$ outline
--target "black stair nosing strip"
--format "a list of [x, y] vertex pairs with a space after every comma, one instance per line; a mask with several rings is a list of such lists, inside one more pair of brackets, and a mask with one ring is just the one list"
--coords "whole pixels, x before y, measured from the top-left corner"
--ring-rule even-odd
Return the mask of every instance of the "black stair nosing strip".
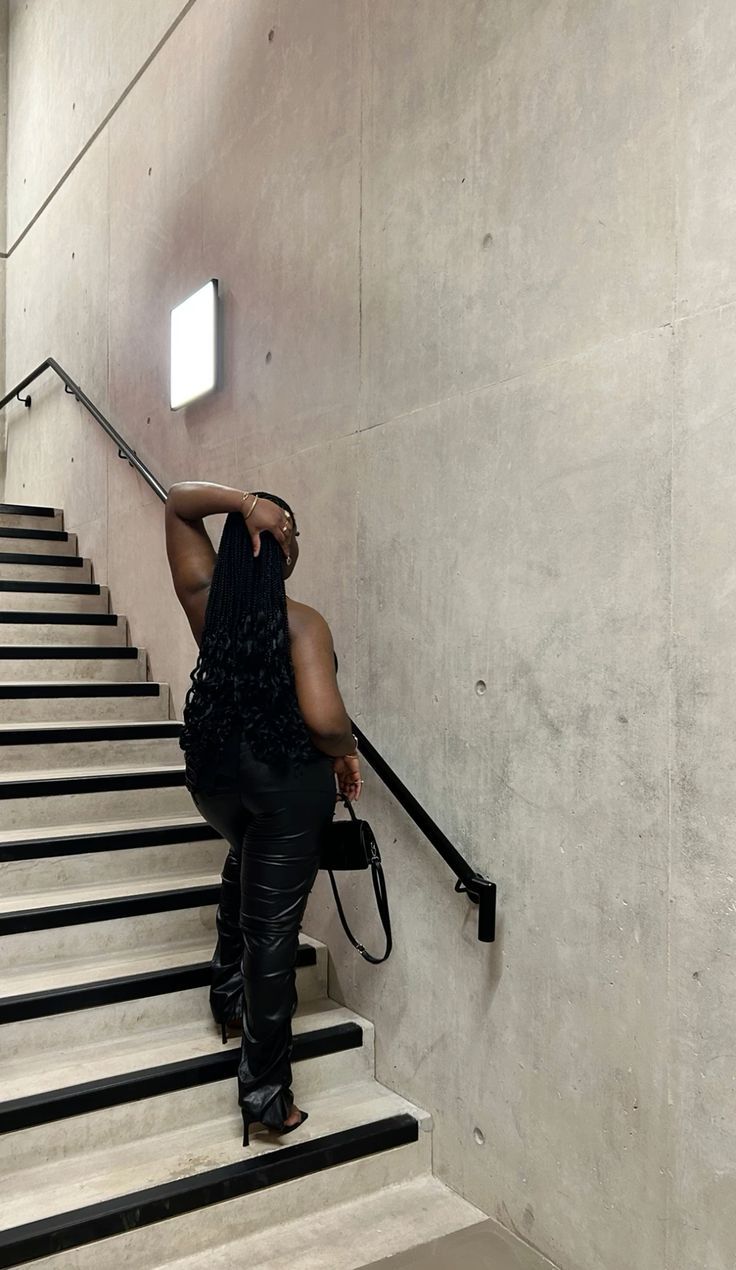
[[64, 530], [55, 530], [32, 528], [4, 526], [0, 525], [0, 540], [7, 538], [15, 540], [61, 542], [68, 542], [70, 538], [69, 532]]
[[41, 517], [54, 517], [57, 513], [56, 509], [44, 506], [21, 505], [0, 503], [0, 514], [10, 514], [27, 515]]
[[0, 551], [0, 563], [9, 564], [29, 564], [40, 567], [52, 567], [81, 568], [85, 563], [84, 558], [77, 556], [54, 554], [45, 554], [23, 553]]
[[237, 1198], [353, 1161], [416, 1142], [420, 1133], [417, 1118], [408, 1112], [399, 1112], [381, 1119], [290, 1145], [231, 1164], [26, 1224], [0, 1233], [0, 1265], [3, 1269], [22, 1265], [29, 1261], [125, 1233], [229, 1200]]
[[15, 624], [20, 625], [31, 624], [35, 626], [58, 625], [101, 626], [114, 626], [120, 623], [120, 615], [113, 613], [96, 613], [74, 612], [60, 613], [40, 610], [34, 611], [25, 611], [1, 610], [0, 615], [0, 624]]
[[71, 744], [77, 742], [95, 742], [137, 740], [176, 739], [180, 736], [183, 724], [177, 720], [143, 721], [138, 724], [126, 723], [106, 725], [85, 724], [77, 727], [61, 724], [55, 726], [43, 725], [20, 725], [16, 727], [0, 729], [0, 749], [4, 746], [61, 744]]
[[[96, 1080], [42, 1092], [0, 1103], [0, 1134], [22, 1130], [144, 1099], [218, 1082], [236, 1076], [240, 1057], [239, 1048], [230, 1048], [152, 1067], [100, 1078]], [[361, 1048], [364, 1040], [362, 1026], [353, 1020], [295, 1034], [293, 1040], [292, 1061], [301, 1062]]]
[[26, 592], [30, 594], [63, 594], [86, 595], [99, 595], [101, 591], [100, 584], [91, 582], [79, 583], [73, 583], [53, 581], [40, 581], [17, 579], [0, 580], [0, 593], [4, 592], [11, 593]]
[[82, 683], [70, 680], [66, 681], [17, 684], [0, 682], [0, 700], [39, 699], [140, 696], [160, 696], [161, 684], [148, 681], [131, 681]]
[[[0, 1024], [19, 1022], [155, 996], [207, 986], [211, 977], [211, 961], [206, 961], [74, 985], [0, 998]], [[316, 950], [312, 945], [300, 944], [297, 951], [296, 967], [301, 968], [314, 966], [318, 963]]]
[[63, 645], [0, 645], [0, 660], [73, 660], [134, 660], [138, 658], [140, 649], [136, 646], [118, 645]]
[[0, 843], [0, 863], [96, 853], [114, 850], [151, 849], [162, 846], [186, 842], [222, 841], [221, 836], [204, 821], [193, 821], [187, 825], [119, 830], [103, 833], [82, 834], [69, 837], [43, 838]]
[[122, 792], [127, 791], [182, 787], [185, 783], [185, 771], [183, 767], [172, 771], [154, 768], [138, 772], [121, 773], [117, 772], [58, 777], [51, 773], [47, 776], [30, 779], [20, 779], [0, 782], [0, 801], [40, 797], [44, 798], [82, 794]]
[[0, 937], [120, 919], [125, 918], [216, 905], [220, 894], [219, 882], [205, 885], [119, 896], [0, 913]]

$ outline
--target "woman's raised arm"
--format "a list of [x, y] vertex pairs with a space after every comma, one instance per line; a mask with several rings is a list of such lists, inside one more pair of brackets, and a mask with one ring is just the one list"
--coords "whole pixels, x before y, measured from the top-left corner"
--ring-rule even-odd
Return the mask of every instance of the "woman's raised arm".
[[260, 553], [260, 534], [269, 531], [280, 544], [285, 555], [289, 552], [293, 529], [291, 519], [275, 503], [239, 489], [203, 482], [181, 482], [170, 487], [165, 508], [165, 518], [167, 553], [175, 590], [198, 642], [201, 635], [208, 593], [216, 560], [216, 554], [203, 522], [206, 516], [241, 511], [249, 529], [255, 557]]

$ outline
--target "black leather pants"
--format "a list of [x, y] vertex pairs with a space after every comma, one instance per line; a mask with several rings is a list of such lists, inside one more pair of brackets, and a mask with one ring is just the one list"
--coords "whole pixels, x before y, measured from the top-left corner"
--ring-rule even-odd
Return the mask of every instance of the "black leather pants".
[[297, 770], [275, 770], [255, 760], [245, 742], [233, 740], [193, 797], [201, 814], [230, 844], [222, 876], [221, 897], [217, 915], [218, 940], [213, 959], [210, 1004], [218, 1023], [243, 1015], [243, 1037], [238, 1076], [240, 1102], [250, 1120], [277, 1127], [286, 1119], [294, 1103], [291, 1088], [291, 1021], [297, 1004], [295, 967], [300, 925], [318, 867], [321, 834], [335, 811], [335, 785], [330, 760], [321, 757]]

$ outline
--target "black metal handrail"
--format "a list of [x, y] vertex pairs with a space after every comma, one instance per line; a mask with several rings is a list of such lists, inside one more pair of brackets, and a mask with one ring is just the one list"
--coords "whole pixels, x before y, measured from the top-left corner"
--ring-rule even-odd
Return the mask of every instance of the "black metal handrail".
[[128, 461], [130, 465], [136, 469], [161, 501], [166, 502], [167, 491], [99, 409], [54, 358], [48, 358], [0, 400], [0, 410], [15, 399], [30, 409], [32, 402], [30, 395], [21, 398], [21, 393], [48, 369], [52, 369], [64, 383], [66, 392], [75, 397], [86, 409], [117, 446], [119, 457]]
[[[455, 892], [467, 894], [470, 901], [478, 905], [478, 939], [482, 942], [494, 942], [495, 936], [497, 887], [473, 868], [441, 830], [357, 725], [352, 723], [361, 753], [410, 818], [456, 875]], [[53, 370], [65, 385], [65, 391], [74, 397], [84, 407], [116, 445], [119, 456], [135, 468], [162, 502], [167, 500], [167, 491], [105, 416], [54, 358], [48, 358], [0, 400], [0, 410], [16, 399], [29, 409], [32, 403], [31, 395], [21, 396], [25, 389], [47, 370]]]

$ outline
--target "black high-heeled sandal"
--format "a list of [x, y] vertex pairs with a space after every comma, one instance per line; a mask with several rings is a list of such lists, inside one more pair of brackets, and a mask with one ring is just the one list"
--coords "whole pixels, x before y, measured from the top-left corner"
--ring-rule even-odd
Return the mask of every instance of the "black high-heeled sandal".
[[223, 1020], [220, 1025], [221, 1029], [222, 1044], [226, 1045], [228, 1040], [242, 1035], [243, 1027], [242, 1016], [237, 1016], [228, 1020]]
[[[278, 1136], [285, 1136], [289, 1134], [302, 1126], [309, 1117], [309, 1113], [302, 1110], [300, 1113], [300, 1119], [293, 1124], [288, 1125], [284, 1122], [281, 1126], [264, 1126], [268, 1132]], [[250, 1129], [259, 1121], [252, 1121], [247, 1119], [245, 1111], [241, 1108], [243, 1123], [244, 1134], [243, 1139], [243, 1147], [249, 1146], [249, 1137]]]

